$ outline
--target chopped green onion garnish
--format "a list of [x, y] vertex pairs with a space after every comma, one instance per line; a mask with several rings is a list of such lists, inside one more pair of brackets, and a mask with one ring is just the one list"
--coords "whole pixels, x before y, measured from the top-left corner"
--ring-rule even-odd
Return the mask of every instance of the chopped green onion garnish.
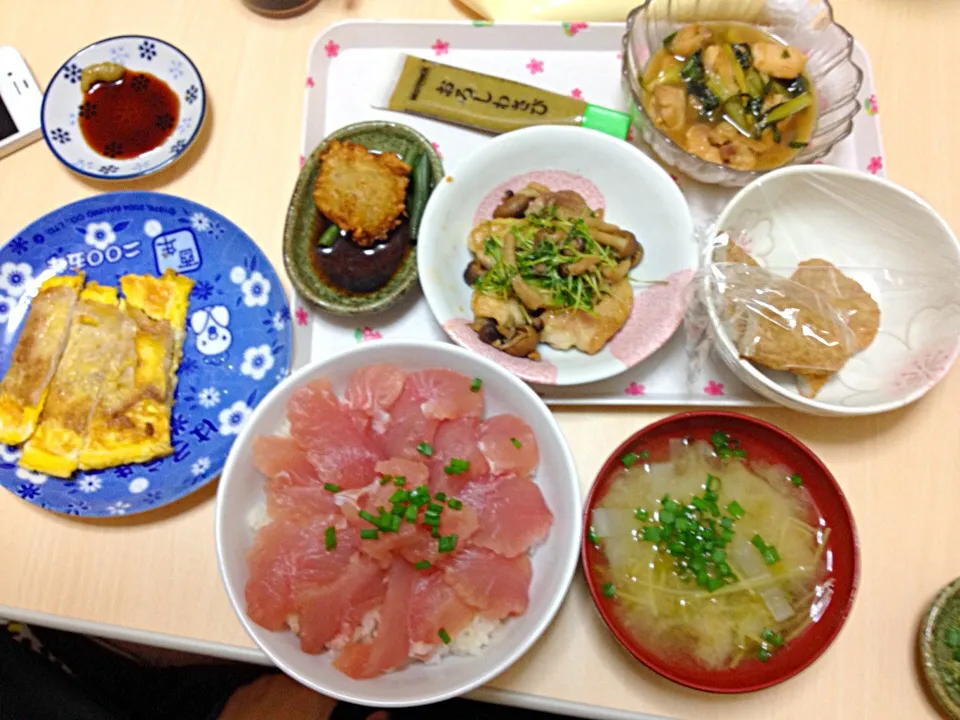
[[438, 545], [438, 549], [440, 553], [448, 553], [453, 552], [456, 547], [458, 537], [455, 533], [451, 535], [440, 537]]
[[738, 502], [734, 501], [727, 505], [726, 510], [733, 518], [738, 519], [744, 516], [744, 509]]
[[443, 469], [444, 472], [449, 475], [460, 475], [470, 470], [470, 462], [459, 458], [452, 458], [447, 465]]
[[738, 448], [733, 451], [733, 455], [736, 457], [741, 458], [746, 458], [747, 454], [745, 450], [741, 448]]
[[683, 543], [677, 542], [673, 542], [668, 545], [667, 551], [673, 555], [682, 555], [686, 553], [686, 549]]
[[650, 452], [647, 450], [641, 450], [639, 454], [640, 459], [644, 459], [645, 460], [650, 458]]
[[340, 492], [340, 486], [332, 483], [325, 483], [323, 487], [326, 490], [332, 493], [336, 493]]
[[406, 482], [406, 478], [402, 476], [398, 476], [393, 479], [394, 484], [399, 487], [403, 487], [404, 486]]
[[807, 147], [808, 143], [799, 141], [790, 141], [788, 144], [789, 147], [793, 149], [801, 149]]
[[482, 379], [478, 377], [474, 377], [471, 382], [470, 388], [471, 392], [478, 392], [481, 388], [483, 383]]
[[636, 519], [643, 521], [646, 521], [649, 517], [648, 511], [642, 508], [638, 508], [634, 514]]
[[660, 528], [653, 526], [644, 526], [642, 536], [644, 540], [652, 542], [658, 542], [661, 538], [661, 533]]
[[765, 628], [761, 635], [762, 640], [775, 648], [781, 647], [785, 641], [783, 635], [774, 631], [769, 628]]
[[443, 643], [448, 645], [451, 643], [451, 639], [449, 635], [445, 629], [441, 628], [438, 632], [438, 636], [439, 636]]
[[720, 523], [723, 528], [732, 530], [734, 527], [734, 523], [733, 518], [725, 517], [721, 519]]
[[418, 443], [417, 449], [419, 453], [427, 457], [431, 457], [435, 451], [432, 446], [425, 442]]
[[960, 649], [957, 649], [953, 651], [952, 659], [957, 662], [960, 662]]
[[663, 502], [663, 506], [664, 510], [671, 513], [676, 514], [681, 513], [682, 507], [679, 503], [671, 499], [669, 499]]
[[405, 502], [409, 501], [410, 497], [410, 493], [408, 491], [401, 489], [397, 489], [391, 496], [389, 500], [393, 503]]
[[713, 578], [709, 578], [706, 585], [708, 592], [714, 592], [725, 584], [725, 581], [721, 578], [711, 577]]
[[439, 502], [445, 501], [446, 499], [446, 494], [442, 492], [437, 492], [434, 496], [435, 500]]
[[639, 460], [639, 456], [635, 453], [631, 452], [624, 455], [621, 459], [621, 461], [624, 466], [628, 468], [632, 467]]
[[802, 477], [798, 474], [793, 474], [789, 478], [793, 485], [799, 488], [803, 485]]
[[716, 431], [710, 435], [710, 443], [717, 449], [728, 446], [729, 442], [729, 436], [721, 431]]
[[658, 517], [659, 521], [662, 525], [670, 525], [676, 522], [676, 518], [675, 514], [667, 510], [663, 510], [658, 513]]
[[719, 491], [721, 484], [721, 479], [708, 473], [705, 487], [706, 491], [715, 492]]
[[767, 662], [771, 659], [772, 655], [768, 649], [761, 647], [757, 652], [757, 658], [762, 662]]
[[716, 550], [712, 553], [711, 558], [714, 562], [718, 564], [724, 562], [726, 559], [726, 552], [722, 550]]
[[432, 567], [431, 562], [424, 560], [418, 562], [414, 564], [415, 569], [420, 570], [428, 569]]
[[439, 538], [440, 536], [439, 532], [439, 528], [440, 527], [434, 526], [431, 531], [431, 536], [434, 538]]
[[409, 505], [406, 509], [404, 514], [404, 518], [407, 522], [412, 524], [416, 522], [418, 511], [417, 506], [413, 505]]
[[510, 440], [514, 447], [518, 448], [522, 448], [522, 444], [517, 438], [513, 437]]
[[766, 544], [763, 539], [759, 534], [755, 534], [751, 539], [751, 544], [755, 546], [759, 550], [762, 552], [767, 548]]
[[616, 586], [612, 583], [607, 583], [602, 586], [602, 592], [604, 596], [608, 598], [612, 598], [616, 596]]
[[360, 535], [361, 539], [376, 539], [380, 536], [376, 529], [369, 529], [365, 528], [360, 530]]
[[592, 526], [588, 528], [587, 539], [591, 544], [596, 545], [598, 544], [598, 540], [597, 536], [593, 527]]
[[337, 545], [336, 534], [335, 528], [331, 526], [326, 529], [325, 534], [325, 546], [327, 551], [331, 551], [335, 550]]
[[773, 565], [780, 561], [780, 557], [778, 552], [775, 547], [771, 545], [766, 547], [762, 552], [763, 558], [766, 565]]
[[724, 529], [721, 533], [721, 539], [725, 542], [729, 542], [733, 539], [734, 535], [734, 531], [728, 529]]
[[945, 632], [944, 641], [948, 648], [954, 649], [960, 647], [960, 628], [956, 627], [951, 627]]
[[462, 501], [455, 498], [450, 498], [447, 502], [448, 507], [453, 510], [460, 510], [463, 506]]
[[383, 486], [391, 482], [392, 481], [392, 477], [388, 475], [385, 475], [381, 477], [379, 482], [381, 486]]
[[423, 523], [430, 526], [439, 526], [440, 522], [440, 518], [438, 514], [428, 512], [424, 514]]
[[427, 511], [431, 513], [438, 514], [442, 512], [444, 508], [444, 506], [440, 504], [430, 502], [427, 507]]
[[360, 518], [365, 520], [373, 524], [378, 524], [378, 519], [373, 515], [367, 511], [361, 510], [358, 514]]

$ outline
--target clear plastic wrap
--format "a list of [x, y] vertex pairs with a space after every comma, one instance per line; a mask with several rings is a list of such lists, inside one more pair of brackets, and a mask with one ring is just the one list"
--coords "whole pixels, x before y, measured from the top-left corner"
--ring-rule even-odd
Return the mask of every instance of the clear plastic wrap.
[[843, 405], [853, 408], [893, 402], [929, 388], [944, 376], [960, 350], [960, 249], [945, 222], [920, 200], [890, 184], [853, 173], [821, 169], [767, 176], [736, 197], [713, 225], [698, 230], [702, 254], [701, 269], [692, 285], [686, 320], [694, 373], [705, 354], [715, 350], [741, 380], [765, 396], [796, 406], [813, 399], [822, 406]]

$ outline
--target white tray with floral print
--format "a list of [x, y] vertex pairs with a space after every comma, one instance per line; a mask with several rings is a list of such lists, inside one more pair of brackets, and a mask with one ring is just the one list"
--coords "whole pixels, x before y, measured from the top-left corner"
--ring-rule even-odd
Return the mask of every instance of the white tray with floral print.
[[[612, 108], [626, 109], [620, 83], [622, 24], [573, 23], [495, 24], [476, 22], [403, 22], [349, 21], [331, 26], [314, 41], [308, 60], [300, 163], [332, 131], [352, 123], [371, 120], [389, 120], [410, 125], [428, 137], [441, 154], [447, 174], [455, 171], [459, 161], [490, 138], [486, 135], [432, 120], [373, 108], [383, 100], [372, 96], [386, 86], [401, 53], [416, 55], [530, 84]], [[769, 404], [740, 383], [717, 358], [708, 358], [692, 370], [685, 334], [681, 328], [667, 344], [642, 363], [616, 377], [596, 383], [570, 387], [537, 387], [547, 403], [566, 404], [746, 406]], [[316, 312], [297, 297], [294, 302], [295, 332], [294, 368], [362, 343], [387, 338], [447, 339], [418, 289], [396, 308], [361, 321]], [[852, 59], [865, 72], [861, 96], [863, 111], [857, 115], [853, 134], [837, 146], [823, 163], [883, 174], [882, 150], [871, 66], [863, 48], [857, 45]], [[683, 177], [676, 179], [691, 206], [696, 226], [704, 227], [712, 221], [736, 190], [707, 186]]]

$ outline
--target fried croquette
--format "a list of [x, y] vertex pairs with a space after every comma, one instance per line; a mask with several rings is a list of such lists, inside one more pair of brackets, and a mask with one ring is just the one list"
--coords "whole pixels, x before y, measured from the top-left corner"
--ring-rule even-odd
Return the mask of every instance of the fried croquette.
[[393, 153], [373, 153], [358, 143], [333, 141], [321, 157], [321, 164], [313, 195], [318, 209], [330, 220], [349, 233], [357, 244], [366, 247], [386, 238], [389, 231], [401, 224], [400, 216], [405, 213], [405, 197], [411, 168]]

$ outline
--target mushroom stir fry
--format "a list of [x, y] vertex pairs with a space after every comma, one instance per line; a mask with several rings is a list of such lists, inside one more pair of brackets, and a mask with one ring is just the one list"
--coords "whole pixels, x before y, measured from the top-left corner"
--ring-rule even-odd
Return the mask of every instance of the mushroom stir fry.
[[647, 66], [641, 79], [644, 108], [659, 129], [687, 151], [705, 160], [742, 170], [769, 169], [785, 164], [808, 143], [815, 124], [816, 103], [809, 79], [804, 73], [807, 59], [804, 53], [751, 26], [733, 23], [688, 25], [666, 38]]
[[558, 349], [576, 348], [591, 354], [598, 352], [626, 322], [634, 299], [627, 273], [642, 259], [643, 250], [633, 234], [603, 220], [602, 210], [592, 210], [578, 193], [568, 190], [553, 191], [533, 182], [517, 193], [508, 192], [494, 213], [493, 219], [479, 224], [472, 231], [467, 244], [474, 256], [463, 277], [474, 290], [472, 301], [473, 328], [483, 342], [512, 355], [539, 360], [538, 346], [542, 341]]

